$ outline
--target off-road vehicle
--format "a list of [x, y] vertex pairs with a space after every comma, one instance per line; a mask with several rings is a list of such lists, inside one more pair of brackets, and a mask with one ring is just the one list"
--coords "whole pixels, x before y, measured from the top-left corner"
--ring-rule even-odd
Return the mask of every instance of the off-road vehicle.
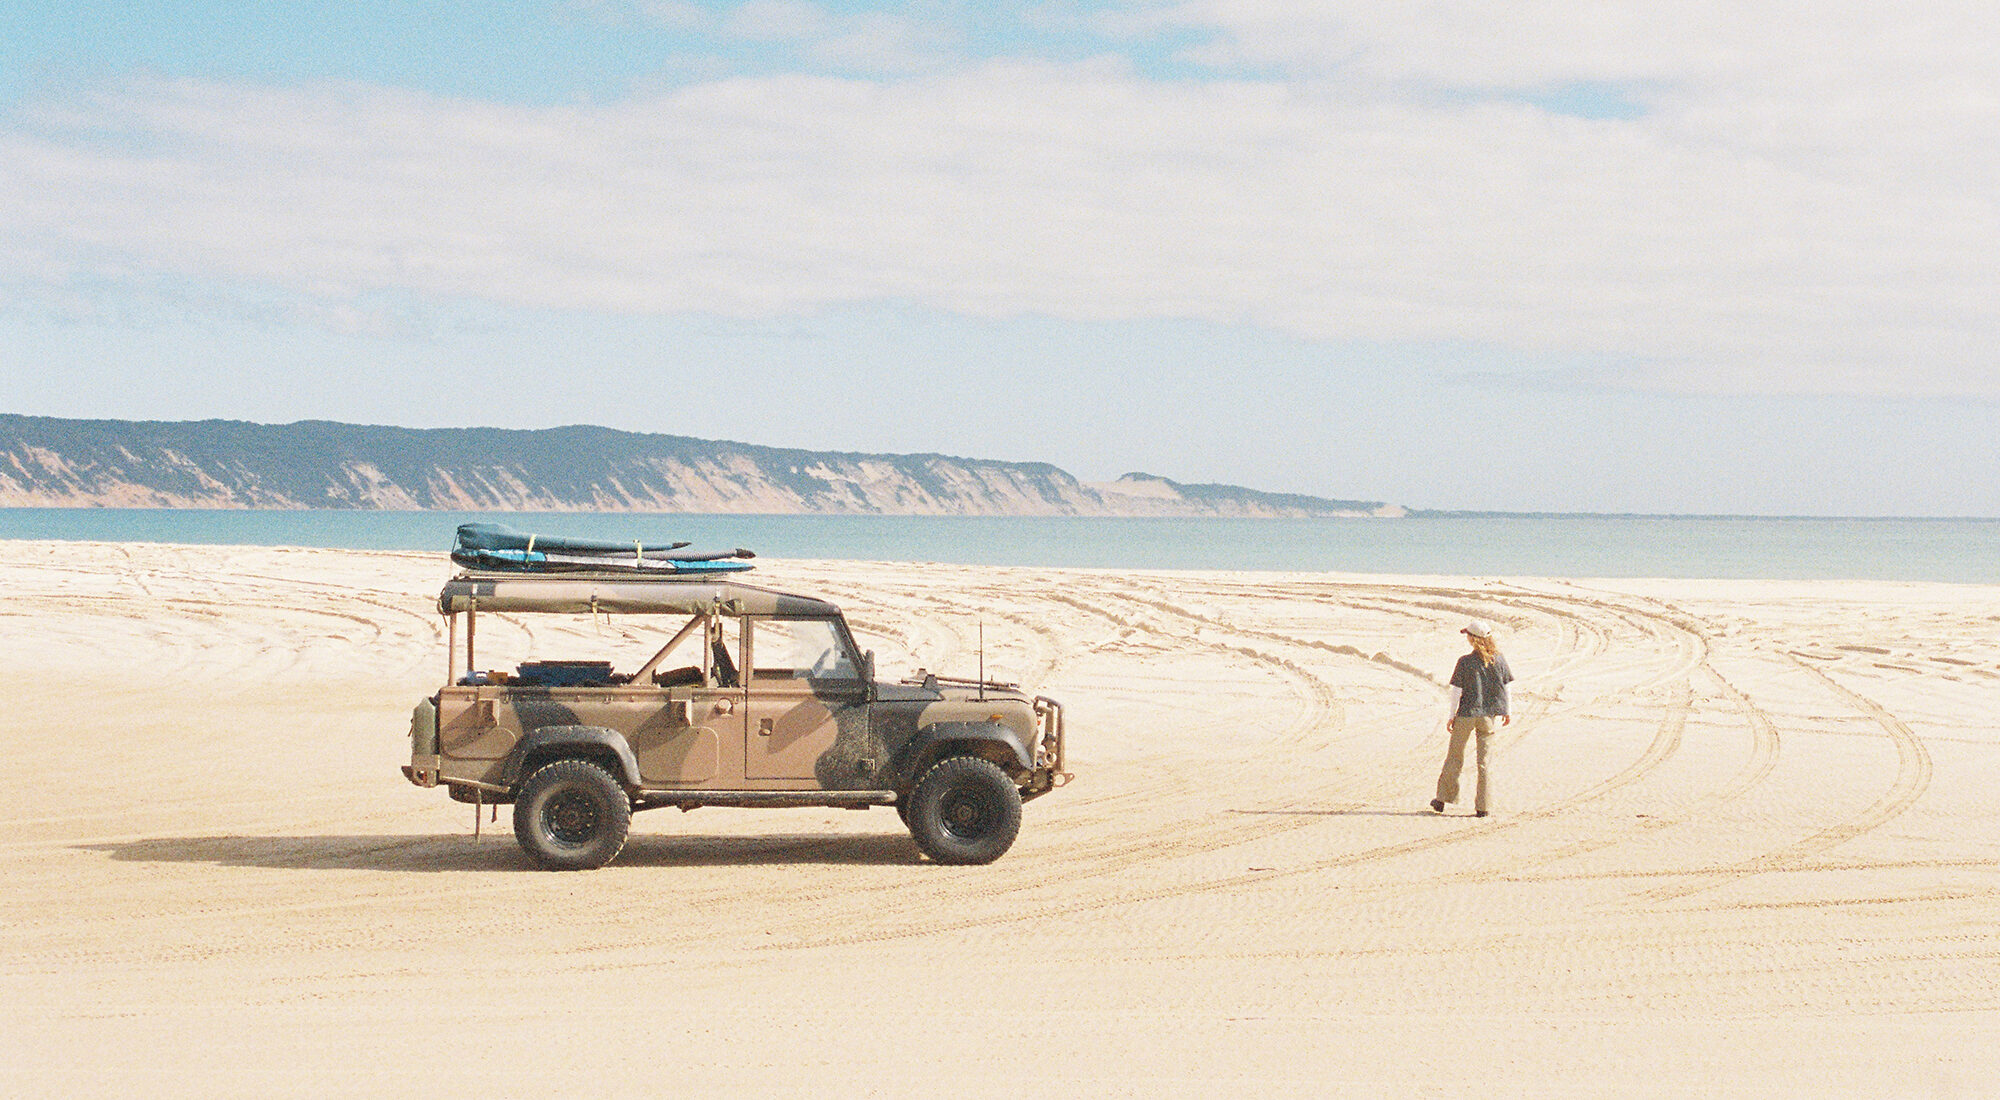
[[[512, 804], [515, 834], [523, 851], [552, 870], [601, 867], [621, 852], [633, 812], [664, 807], [895, 807], [923, 853], [941, 864], [986, 864], [1009, 849], [1019, 829], [1022, 804], [1066, 782], [1063, 713], [1058, 703], [1009, 684], [924, 674], [890, 684], [875, 681], [874, 654], [858, 652], [840, 609], [824, 600], [715, 579], [472, 572], [453, 577], [441, 591], [438, 607], [447, 620], [447, 683], [415, 710], [406, 776], [419, 787], [445, 786], [454, 799], [475, 804]], [[481, 669], [474, 642], [480, 615], [659, 616], [661, 645], [642, 665], [624, 672], [603, 660], [535, 660], [507, 669]]]

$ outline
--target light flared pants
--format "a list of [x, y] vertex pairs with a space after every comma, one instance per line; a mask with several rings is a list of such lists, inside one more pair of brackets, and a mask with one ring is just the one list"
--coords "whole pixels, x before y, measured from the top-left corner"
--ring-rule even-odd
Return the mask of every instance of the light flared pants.
[[1494, 728], [1492, 717], [1456, 717], [1451, 720], [1449, 746], [1437, 786], [1437, 799], [1447, 803], [1457, 803], [1467, 740], [1473, 733], [1477, 735], [1475, 751], [1476, 780], [1474, 810], [1478, 812], [1488, 812], [1490, 793], [1488, 759], [1489, 744]]

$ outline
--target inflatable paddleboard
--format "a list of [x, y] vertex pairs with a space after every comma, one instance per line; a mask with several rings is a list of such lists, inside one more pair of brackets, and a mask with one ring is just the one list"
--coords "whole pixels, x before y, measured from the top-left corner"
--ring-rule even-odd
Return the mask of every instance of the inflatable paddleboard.
[[622, 554], [574, 554], [546, 552], [540, 549], [473, 549], [461, 547], [451, 553], [453, 563], [476, 570], [508, 572], [602, 572], [668, 576], [675, 575], [733, 573], [754, 568], [749, 563], [737, 560], [738, 552], [728, 552], [726, 556], [702, 556], [682, 559], [637, 555], [629, 548]]
[[666, 543], [646, 544], [636, 540], [621, 542], [609, 540], [569, 538], [520, 532], [504, 525], [473, 523], [457, 527], [457, 545], [459, 549], [491, 551], [540, 551], [565, 554], [622, 554], [630, 556], [664, 556], [691, 544], [685, 541]]

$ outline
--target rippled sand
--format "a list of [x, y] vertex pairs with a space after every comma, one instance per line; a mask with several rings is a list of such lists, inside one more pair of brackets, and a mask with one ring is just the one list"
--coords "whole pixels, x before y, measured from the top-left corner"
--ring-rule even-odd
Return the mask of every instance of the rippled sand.
[[[11, 666], [0, 709], [8, 798], [0, 808], [0, 1092], [9, 1095], [1241, 1095], [1990, 1095], [2000, 1062], [2000, 586], [1803, 582], [1598, 581], [1128, 572], [773, 561], [753, 580], [834, 597], [888, 675], [919, 667], [971, 675], [982, 627], [988, 673], [1036, 686], [1068, 706], [1075, 784], [1029, 805], [1013, 852], [984, 869], [927, 865], [889, 810], [652, 811], [614, 866], [582, 875], [528, 871], [503, 814], [475, 840], [471, 808], [403, 782], [408, 708], [442, 680], [441, 555], [12, 542], [0, 582], [0, 649]], [[1517, 676], [1516, 720], [1498, 739], [1495, 817], [1425, 811], [1444, 744], [1440, 689], [1469, 615], [1493, 621]], [[643, 645], [653, 623], [483, 617], [485, 664]]]

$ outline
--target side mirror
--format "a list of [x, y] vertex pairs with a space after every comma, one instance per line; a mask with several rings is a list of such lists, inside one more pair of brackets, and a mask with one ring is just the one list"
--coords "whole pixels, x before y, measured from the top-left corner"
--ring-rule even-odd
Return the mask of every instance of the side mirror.
[[876, 665], [875, 654], [873, 650], [864, 651], [862, 662], [863, 666], [862, 671], [864, 680], [872, 684], [876, 676]]

